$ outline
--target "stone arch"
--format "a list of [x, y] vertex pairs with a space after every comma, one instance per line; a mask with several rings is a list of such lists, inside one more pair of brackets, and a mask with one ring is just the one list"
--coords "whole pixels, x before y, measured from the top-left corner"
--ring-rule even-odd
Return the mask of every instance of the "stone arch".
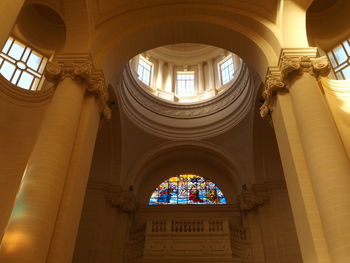
[[123, 182], [124, 189], [132, 186], [139, 203], [146, 204], [154, 188], [161, 182], [172, 176], [180, 174], [187, 174], [192, 173], [206, 178], [216, 183], [226, 196], [228, 203], [233, 203], [240, 190], [241, 184], [248, 184], [248, 178], [244, 176], [246, 173], [242, 165], [238, 162], [229, 158], [225, 152], [208, 143], [192, 141], [185, 141], [183, 142], [175, 142], [165, 143], [160, 145], [150, 152], [146, 154], [137, 160], [132, 167], [123, 178], [127, 178]]
[[[275, 25], [269, 21], [251, 13], [239, 13], [232, 9], [212, 6], [198, 6], [192, 9], [182, 5], [167, 5], [166, 13], [163, 6], [149, 7], [119, 15], [106, 20], [96, 28], [96, 36], [93, 41], [92, 48], [97, 65], [103, 68], [109, 81], [114, 78], [129, 59], [143, 51], [164, 45], [187, 42], [207, 44], [217, 46], [233, 52], [242, 57], [262, 78], [265, 74], [267, 66], [276, 64], [280, 49], [280, 42], [276, 34], [277, 30]], [[109, 32], [115, 32], [112, 36]]]

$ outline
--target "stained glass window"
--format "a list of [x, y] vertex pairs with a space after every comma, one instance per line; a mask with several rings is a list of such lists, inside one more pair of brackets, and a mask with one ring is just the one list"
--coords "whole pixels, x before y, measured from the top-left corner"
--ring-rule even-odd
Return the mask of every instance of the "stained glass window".
[[226, 204], [226, 199], [223, 194], [219, 187], [209, 180], [203, 177], [197, 175], [189, 174], [179, 175], [168, 179], [161, 183], [153, 192], [149, 201], [149, 205], [186, 204]]
[[341, 44], [336, 47], [331, 51], [327, 53], [328, 56], [331, 62], [333, 70], [338, 80], [350, 79], [350, 39], [346, 40]]
[[48, 59], [38, 52], [29, 47], [23, 43], [17, 40], [10, 36], [0, 54], [0, 73], [9, 81], [13, 84], [21, 88], [29, 90], [38, 90], [43, 80], [42, 75]]

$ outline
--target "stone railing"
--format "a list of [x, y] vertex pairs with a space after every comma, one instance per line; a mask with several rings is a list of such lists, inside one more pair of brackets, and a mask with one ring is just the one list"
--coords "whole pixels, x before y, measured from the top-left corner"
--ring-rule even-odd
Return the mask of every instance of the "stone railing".
[[128, 245], [126, 249], [126, 263], [136, 262], [138, 258], [152, 258], [161, 256], [166, 257], [178, 257], [211, 258], [216, 260], [221, 259], [230, 259], [234, 260], [243, 259], [249, 261], [251, 253], [247, 230], [238, 226], [231, 225], [229, 218], [149, 218], [145, 224], [131, 230], [129, 234]]
[[146, 225], [144, 224], [140, 226], [133, 229], [129, 232], [128, 240], [125, 253], [125, 262], [129, 263], [133, 262], [138, 258], [142, 257], [145, 245], [145, 239]]
[[179, 234], [183, 234], [187, 233], [191, 234], [216, 233], [224, 233], [229, 234], [229, 220], [225, 218], [211, 219], [186, 219], [183, 218], [179, 219], [153, 219], [148, 221], [146, 231], [147, 234], [158, 234], [156, 233], [162, 234], [166, 233]]

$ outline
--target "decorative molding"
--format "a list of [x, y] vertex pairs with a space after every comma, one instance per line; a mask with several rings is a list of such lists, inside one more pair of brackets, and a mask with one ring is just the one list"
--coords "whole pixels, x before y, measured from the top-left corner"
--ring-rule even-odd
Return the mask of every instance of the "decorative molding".
[[269, 196], [265, 193], [258, 193], [252, 190], [242, 190], [241, 194], [238, 197], [238, 204], [241, 211], [245, 211], [246, 212], [251, 211], [256, 209], [267, 201], [269, 200]]
[[262, 118], [270, 122], [272, 121], [271, 116], [271, 114], [273, 110], [273, 106], [275, 102], [276, 96], [277, 93], [282, 92], [287, 92], [287, 89], [284, 82], [281, 81], [281, 79], [271, 74], [269, 74], [266, 78], [265, 86], [264, 90], [262, 94], [264, 101], [263, 105], [260, 108], [260, 114]]
[[50, 100], [54, 92], [54, 89], [50, 89], [35, 91], [28, 90], [20, 88], [13, 84], [8, 81], [0, 74], [0, 96], [12, 103], [19, 106], [28, 108], [39, 107], [47, 104]]
[[106, 197], [107, 200], [109, 204], [116, 208], [120, 209], [122, 211], [127, 213], [131, 213], [135, 211], [136, 203], [135, 198], [132, 191], [119, 191], [115, 192], [109, 192]]
[[256, 74], [250, 71], [246, 64], [242, 63], [242, 67], [237, 73], [238, 75], [232, 86], [218, 95], [203, 102], [187, 104], [173, 103], [163, 100], [145, 91], [135, 79], [128, 65], [124, 70], [123, 75], [119, 82], [114, 87], [119, 100], [122, 111], [133, 123], [143, 129], [162, 138], [174, 140], [203, 139], [218, 135], [230, 129], [242, 121], [251, 112], [257, 86], [260, 79]]
[[279, 63], [277, 67], [270, 67], [266, 76], [265, 85], [262, 95], [264, 102], [260, 108], [260, 116], [271, 123], [272, 121], [271, 115], [273, 111], [273, 107], [276, 100], [277, 94], [286, 93], [291, 86], [294, 79], [301, 76], [302, 74], [307, 73], [317, 78], [320, 76], [327, 76], [331, 69], [329, 61], [326, 56], [316, 58], [317, 48], [306, 48], [304, 49], [283, 49], [280, 58]]
[[233, 84], [233, 85], [224, 92], [205, 102], [187, 104], [177, 104], [164, 101], [147, 93], [137, 82], [132, 74], [131, 69], [129, 64], [126, 65], [123, 76], [123, 86], [128, 89], [129, 92], [139, 103], [153, 112], [168, 117], [180, 119], [190, 119], [204, 117], [216, 113], [234, 102], [242, 93], [242, 92], [247, 85], [249, 79], [248, 68], [242, 65], [238, 78]]
[[111, 111], [107, 104], [108, 99], [109, 97], [106, 84], [104, 79], [103, 72], [93, 69], [92, 61], [90, 56], [86, 54], [62, 54], [56, 56], [53, 62], [48, 62], [44, 74], [47, 81], [52, 82], [55, 88], [58, 84], [66, 78], [70, 78], [78, 82], [83, 83], [86, 87], [86, 95], [92, 95], [96, 97], [99, 108], [102, 115], [105, 119], [110, 119], [111, 115]]

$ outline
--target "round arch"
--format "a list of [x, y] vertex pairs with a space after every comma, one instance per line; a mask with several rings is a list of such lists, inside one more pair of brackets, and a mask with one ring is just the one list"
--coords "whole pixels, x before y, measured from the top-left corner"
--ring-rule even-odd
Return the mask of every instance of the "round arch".
[[172, 142], [163, 144], [147, 154], [141, 157], [132, 167], [124, 178], [127, 179], [122, 183], [125, 188], [132, 186], [139, 204], [146, 204], [148, 201], [155, 187], [168, 178], [174, 176], [181, 174], [195, 174], [207, 178], [216, 184], [224, 192], [228, 204], [233, 203], [240, 190], [241, 184], [248, 184], [248, 178], [243, 176], [246, 174], [244, 169], [238, 162], [234, 162], [222, 151], [208, 143], [192, 141], [187, 141], [183, 142]]
[[267, 66], [276, 64], [280, 50], [280, 42], [276, 34], [277, 30], [275, 25], [270, 21], [248, 13], [239, 13], [235, 9], [210, 6], [192, 6], [177, 4], [168, 4], [164, 12], [164, 6], [150, 7], [119, 15], [109, 19], [99, 25], [96, 30], [96, 36], [93, 42], [92, 48], [97, 66], [102, 67], [109, 81], [113, 79], [129, 59], [143, 51], [164, 45], [179, 43], [199, 43], [211, 45], [226, 49], [238, 55], [246, 61], [248, 65], [263, 77], [266, 72]]

